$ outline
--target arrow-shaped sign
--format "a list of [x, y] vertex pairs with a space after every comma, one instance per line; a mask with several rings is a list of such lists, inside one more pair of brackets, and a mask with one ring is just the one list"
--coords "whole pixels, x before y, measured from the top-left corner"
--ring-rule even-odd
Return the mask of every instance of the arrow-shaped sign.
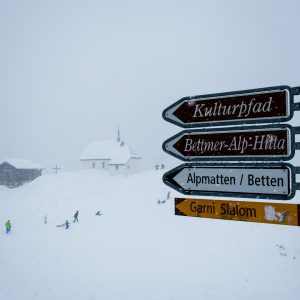
[[198, 163], [193, 164], [184, 164], [177, 167], [164, 174], [163, 179], [164, 183], [174, 189], [184, 194], [193, 195], [251, 198], [275, 199], [280, 200], [288, 200], [293, 198], [297, 189], [300, 189], [300, 184], [296, 182], [296, 174], [300, 174], [300, 167], [294, 167], [290, 164], [284, 163], [271, 163], [267, 164], [261, 163], [245, 163], [241, 164], [237, 163]]
[[212, 200], [196, 199], [175, 198], [175, 215], [217, 219], [241, 221], [254, 222], [283, 225], [300, 226], [300, 205], [298, 204], [275, 203], [255, 202], [233, 201]]
[[163, 144], [163, 150], [169, 154], [184, 161], [219, 160], [258, 160], [262, 161], [267, 160], [279, 161], [284, 160], [290, 160], [294, 155], [296, 149], [300, 149], [300, 143], [295, 143], [295, 134], [300, 133], [300, 127], [293, 127], [283, 124], [275, 125], [234, 127], [226, 128], [194, 130], [185, 130], [167, 140]]
[[288, 86], [277, 86], [273, 87], [268, 87], [264, 88], [213, 94], [209, 94], [183, 98], [170, 106], [163, 111], [163, 119], [179, 126], [187, 128], [196, 127], [220, 126], [236, 124], [257, 123], [272, 123], [288, 121], [292, 118], [295, 110], [300, 110], [299, 103], [294, 103], [294, 95], [298, 95], [300, 91], [299, 87], [292, 88]]

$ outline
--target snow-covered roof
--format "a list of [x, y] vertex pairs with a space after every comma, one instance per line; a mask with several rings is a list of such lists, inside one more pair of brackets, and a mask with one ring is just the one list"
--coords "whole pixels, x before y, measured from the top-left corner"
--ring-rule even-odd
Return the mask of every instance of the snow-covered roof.
[[41, 169], [44, 168], [40, 165], [34, 162], [28, 160], [22, 159], [6, 159], [1, 161], [1, 164], [5, 162], [9, 164], [17, 169]]
[[97, 141], [87, 145], [82, 154], [79, 160], [109, 160], [109, 164], [125, 164], [129, 159], [134, 158], [141, 158], [132, 148], [123, 142], [111, 141]]

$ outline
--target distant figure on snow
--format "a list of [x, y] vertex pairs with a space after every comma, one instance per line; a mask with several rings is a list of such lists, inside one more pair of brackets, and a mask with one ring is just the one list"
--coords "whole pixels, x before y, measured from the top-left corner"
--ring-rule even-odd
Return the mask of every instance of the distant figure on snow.
[[11, 224], [10, 220], [7, 220], [6, 224], [5, 222], [6, 231], [7, 235], [10, 231], [11, 229]]
[[69, 227], [69, 223], [67, 219], [65, 223], [65, 228], [68, 229]]
[[98, 212], [94, 215], [101, 216], [101, 212], [100, 211], [96, 211]]
[[78, 216], [79, 212], [78, 209], [74, 215], [74, 218], [73, 223], [78, 222]]
[[170, 190], [167, 194], [167, 199], [170, 199]]

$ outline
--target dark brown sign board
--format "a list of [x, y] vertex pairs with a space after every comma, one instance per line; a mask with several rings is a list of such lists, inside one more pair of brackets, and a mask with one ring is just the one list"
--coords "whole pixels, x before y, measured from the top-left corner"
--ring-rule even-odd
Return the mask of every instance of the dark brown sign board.
[[298, 204], [275, 203], [257, 202], [231, 201], [197, 199], [175, 198], [175, 215], [184, 216], [229, 220], [240, 221], [253, 222], [282, 225], [300, 226], [300, 205]]
[[273, 123], [284, 122], [292, 119], [295, 110], [300, 110], [299, 103], [294, 103], [294, 95], [298, 95], [300, 91], [299, 87], [292, 88], [287, 85], [278, 86], [222, 93], [199, 95], [200, 96], [185, 97], [176, 102], [164, 110], [162, 115], [165, 120], [179, 126], [186, 128], [198, 127], [219, 126], [238, 124], [263, 123]]
[[205, 161], [209, 160], [214, 161], [239, 160], [264, 161], [268, 160], [277, 161], [286, 161], [292, 159], [295, 154], [295, 150], [300, 148], [300, 143], [295, 143], [295, 134], [300, 133], [300, 127], [295, 127], [285, 124], [278, 124], [274, 125], [254, 126], [227, 127], [192, 130], [186, 130], [181, 132], [165, 141], [162, 146], [163, 150], [169, 154], [184, 161]]
[[186, 195], [213, 196], [247, 198], [273, 199], [278, 200], [291, 200], [295, 195], [296, 190], [300, 189], [300, 184], [296, 182], [296, 174], [300, 174], [300, 168], [287, 163], [190, 163], [188, 164], [183, 164], [165, 173], [163, 177], [164, 183], [170, 187]]

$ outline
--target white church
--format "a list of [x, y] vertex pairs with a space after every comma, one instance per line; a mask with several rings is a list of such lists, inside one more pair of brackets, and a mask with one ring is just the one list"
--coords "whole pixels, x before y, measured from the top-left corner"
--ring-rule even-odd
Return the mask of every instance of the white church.
[[133, 174], [141, 171], [141, 163], [142, 157], [137, 154], [131, 147], [121, 140], [119, 129], [118, 132], [118, 136], [116, 141], [111, 140], [107, 141], [96, 141], [91, 143], [86, 146], [81, 155], [80, 159], [83, 169], [98, 169], [106, 171], [111, 175], [122, 175]]

